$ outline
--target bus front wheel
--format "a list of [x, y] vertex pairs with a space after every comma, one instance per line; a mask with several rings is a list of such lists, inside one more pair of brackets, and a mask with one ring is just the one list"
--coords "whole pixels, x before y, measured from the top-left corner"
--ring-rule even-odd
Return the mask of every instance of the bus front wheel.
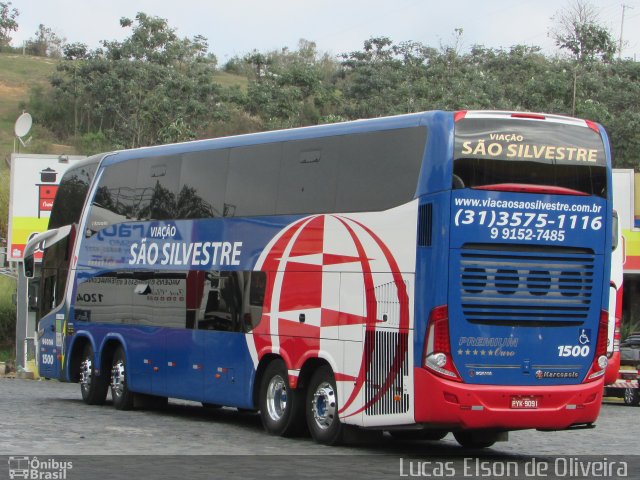
[[306, 408], [306, 418], [308, 427], [312, 437], [319, 443], [329, 445], [335, 445], [342, 442], [344, 429], [342, 424], [339, 419], [338, 411], [337, 390], [334, 376], [330, 367], [326, 365], [316, 370], [311, 379], [307, 393]]
[[300, 426], [304, 424], [303, 393], [297, 389], [291, 389], [288, 380], [288, 373], [284, 362], [280, 359], [273, 361], [268, 365], [262, 378], [260, 393], [260, 415], [265, 430], [270, 434], [282, 436], [291, 436], [300, 433]]
[[82, 359], [80, 365], [80, 385], [82, 398], [85, 403], [89, 405], [102, 405], [105, 401], [109, 385], [107, 379], [107, 375], [96, 375], [95, 368], [95, 358], [93, 349], [91, 344], [86, 344], [83, 350]]
[[134, 393], [129, 390], [127, 382], [126, 355], [121, 345], [115, 352], [113, 358], [111, 374], [111, 390], [114, 407], [119, 410], [129, 410], [133, 408], [134, 402]]

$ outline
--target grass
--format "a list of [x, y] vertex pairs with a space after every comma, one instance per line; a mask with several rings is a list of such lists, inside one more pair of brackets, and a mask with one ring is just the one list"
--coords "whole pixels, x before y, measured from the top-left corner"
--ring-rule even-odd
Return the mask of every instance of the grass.
[[[6, 237], [8, 214], [9, 186], [9, 170], [7, 165], [14, 148], [14, 125], [17, 118], [22, 112], [21, 106], [28, 101], [30, 87], [35, 84], [48, 84], [48, 77], [55, 71], [55, 61], [50, 59], [12, 54], [0, 54], [0, 220], [3, 224], [0, 228], [0, 237]], [[41, 152], [32, 152], [21, 147], [21, 151], [29, 153], [43, 153]]]
[[245, 77], [233, 74], [226, 72], [220, 71], [215, 74], [214, 77], [215, 82], [225, 87], [239, 86], [242, 91], [246, 91], [248, 86], [248, 79]]
[[15, 280], [2, 276], [0, 279], [0, 352], [5, 352], [0, 354], [0, 361], [4, 361], [2, 355], [13, 355], [13, 345], [15, 342], [15, 330], [16, 326], [15, 309], [13, 302], [12, 297], [16, 287]]
[[16, 286], [16, 282], [14, 279], [3, 276], [0, 276], [0, 304], [4, 305], [5, 304], [12, 303], [12, 297], [15, 292]]
[[51, 59], [11, 54], [0, 54], [0, 156], [4, 158], [13, 151], [14, 137], [13, 127], [17, 118], [22, 112], [21, 105], [28, 101], [30, 87], [36, 84], [47, 85], [49, 77], [55, 70], [55, 61]]
[[15, 348], [13, 347], [9, 347], [5, 348], [0, 348], [0, 362], [7, 362], [14, 361], [15, 359]]

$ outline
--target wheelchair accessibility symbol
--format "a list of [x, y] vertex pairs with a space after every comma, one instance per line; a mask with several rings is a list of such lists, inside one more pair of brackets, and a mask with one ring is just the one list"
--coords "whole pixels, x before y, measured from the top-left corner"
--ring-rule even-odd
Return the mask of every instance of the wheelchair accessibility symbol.
[[585, 345], [590, 343], [590, 339], [591, 331], [590, 329], [580, 329], [580, 334], [578, 340], [581, 345]]

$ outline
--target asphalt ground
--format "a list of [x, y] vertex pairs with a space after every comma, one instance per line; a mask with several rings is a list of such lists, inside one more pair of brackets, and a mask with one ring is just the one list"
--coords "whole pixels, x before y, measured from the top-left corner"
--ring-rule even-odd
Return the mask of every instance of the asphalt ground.
[[[0, 378], [0, 478], [11, 478], [9, 466], [27, 458], [33, 468], [23, 477], [13, 468], [14, 478], [61, 478], [67, 479], [84, 478], [240, 478], [401, 478], [405, 477], [474, 478], [640, 478], [640, 407], [627, 407], [617, 400], [605, 401], [595, 429], [558, 432], [519, 431], [510, 433], [509, 440], [482, 450], [471, 450], [460, 447], [451, 434], [440, 441], [399, 441], [389, 436], [363, 432], [352, 435], [347, 445], [338, 447], [319, 446], [308, 437], [294, 438], [273, 437], [264, 432], [258, 414], [227, 408], [209, 411], [196, 403], [170, 399], [169, 405], [161, 410], [116, 411], [109, 403], [103, 406], [88, 406], [82, 402], [78, 385], [41, 380], [35, 381]], [[64, 462], [72, 462], [73, 469], [59, 469]]]

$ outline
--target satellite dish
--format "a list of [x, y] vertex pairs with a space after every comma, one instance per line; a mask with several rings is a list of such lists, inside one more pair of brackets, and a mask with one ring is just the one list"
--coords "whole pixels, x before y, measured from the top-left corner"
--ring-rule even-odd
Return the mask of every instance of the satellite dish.
[[24, 142], [23, 139], [29, 132], [32, 126], [33, 121], [31, 116], [28, 112], [24, 112], [17, 119], [14, 127], [14, 131], [16, 136], [24, 148], [31, 141], [31, 137]]
[[17, 137], [23, 137], [27, 135], [30, 130], [32, 126], [32, 117], [29, 113], [25, 113], [21, 114], [16, 121], [14, 129], [15, 133]]

